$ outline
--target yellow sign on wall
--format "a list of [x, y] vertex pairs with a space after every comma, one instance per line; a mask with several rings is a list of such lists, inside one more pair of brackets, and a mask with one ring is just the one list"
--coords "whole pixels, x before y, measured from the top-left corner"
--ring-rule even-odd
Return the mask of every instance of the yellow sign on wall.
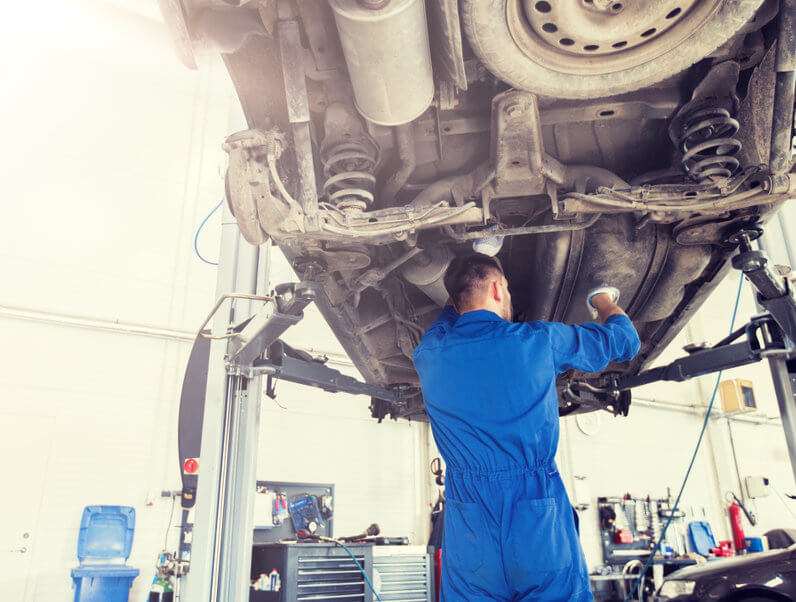
[[726, 412], [751, 411], [756, 410], [757, 406], [752, 382], [744, 379], [732, 379], [720, 382], [720, 392], [723, 410]]

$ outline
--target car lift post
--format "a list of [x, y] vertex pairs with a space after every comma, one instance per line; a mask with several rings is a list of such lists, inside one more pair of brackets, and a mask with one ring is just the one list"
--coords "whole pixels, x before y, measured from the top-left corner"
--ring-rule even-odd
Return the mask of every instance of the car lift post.
[[[259, 431], [259, 406], [263, 390], [262, 378], [283, 380], [315, 387], [327, 391], [366, 395], [399, 407], [405, 405], [407, 392], [400, 386], [392, 390], [359, 381], [331, 368], [282, 342], [278, 337], [303, 318], [303, 309], [315, 299], [317, 287], [312, 264], [302, 274], [308, 281], [277, 285], [271, 294], [265, 295], [268, 285], [266, 278], [268, 255], [259, 251], [268, 247], [254, 247], [244, 241], [233, 218], [225, 205], [217, 287], [219, 300], [199, 330], [198, 337], [211, 338], [201, 434], [200, 468], [195, 500], [192, 492], [183, 488], [183, 508], [196, 505], [196, 514], [192, 532], [190, 570], [184, 576], [183, 598], [188, 602], [247, 602], [249, 598]], [[204, 329], [212, 320], [212, 329]]]
[[[789, 360], [783, 357], [769, 356], [768, 361], [786, 439], [788, 446], [789, 457], [794, 471], [794, 476], [796, 480], [796, 355]], [[793, 253], [788, 229], [781, 210], [777, 216], [785, 245], [785, 250], [789, 264], [792, 269], [796, 268], [796, 258]], [[758, 241], [761, 251], [765, 252], [767, 247], [765, 234]], [[791, 343], [796, 343], [792, 338]]]
[[[211, 340], [204, 409], [196, 512], [192, 535], [190, 572], [183, 577], [183, 595], [185, 600], [198, 602], [247, 601], [253, 532], [253, 500], [259, 428], [259, 378], [250, 383], [245, 377], [227, 374], [225, 362], [229, 338]], [[259, 275], [266, 274], [268, 257], [243, 240], [234, 218], [225, 203], [223, 207], [221, 241], [216, 288], [220, 296], [235, 291], [244, 295], [255, 295], [268, 285]], [[212, 329], [213, 334], [226, 333], [229, 325], [236, 322], [236, 314], [250, 313], [251, 300], [244, 304], [241, 300], [214, 314]]]

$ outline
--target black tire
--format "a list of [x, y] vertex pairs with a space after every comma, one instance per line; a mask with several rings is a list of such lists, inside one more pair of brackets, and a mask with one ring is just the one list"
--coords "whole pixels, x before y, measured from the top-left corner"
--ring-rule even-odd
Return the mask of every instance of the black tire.
[[580, 99], [605, 97], [632, 91], [651, 85], [686, 69], [717, 49], [753, 17], [764, 0], [727, 0], [681, 43], [646, 63], [610, 73], [574, 74], [557, 71], [534, 61], [521, 50], [514, 40], [507, 21], [507, 3], [519, 0], [461, 0], [460, 10], [465, 33], [475, 53], [494, 75], [516, 88], [551, 97]]

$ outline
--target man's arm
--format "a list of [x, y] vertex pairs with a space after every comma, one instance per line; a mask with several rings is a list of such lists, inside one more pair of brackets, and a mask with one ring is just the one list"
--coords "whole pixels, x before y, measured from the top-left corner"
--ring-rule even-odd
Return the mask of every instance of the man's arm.
[[631, 321], [614, 300], [615, 296], [607, 292], [592, 295], [587, 301], [596, 309], [602, 324], [588, 323], [578, 326], [573, 326], [557, 323], [548, 323], [548, 329], [556, 371], [560, 373], [573, 368], [586, 372], [597, 372], [602, 370], [612, 361], [625, 361], [634, 358], [640, 348], [640, 340], [637, 332]]

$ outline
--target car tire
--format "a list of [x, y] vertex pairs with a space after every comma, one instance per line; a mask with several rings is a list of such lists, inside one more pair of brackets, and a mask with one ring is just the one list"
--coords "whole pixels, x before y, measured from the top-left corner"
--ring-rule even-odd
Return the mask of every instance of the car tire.
[[513, 36], [507, 15], [508, 3], [515, 3], [521, 0], [462, 0], [460, 7], [464, 30], [474, 52], [495, 76], [516, 88], [551, 97], [579, 99], [606, 97], [632, 91], [649, 86], [684, 70], [704, 58], [724, 43], [755, 15], [763, 0], [726, 0], [683, 41], [647, 62], [624, 69], [601, 73], [597, 70], [593, 73], [568, 73], [539, 63], [523, 52]]

